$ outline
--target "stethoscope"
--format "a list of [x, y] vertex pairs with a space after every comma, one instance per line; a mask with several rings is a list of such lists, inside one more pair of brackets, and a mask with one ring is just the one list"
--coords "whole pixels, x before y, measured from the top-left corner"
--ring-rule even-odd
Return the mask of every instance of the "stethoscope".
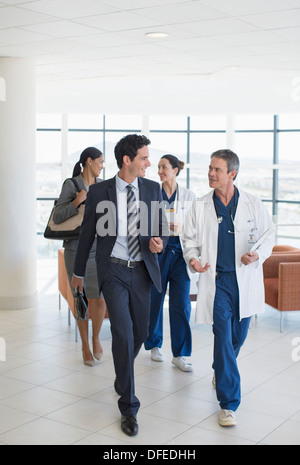
[[[237, 189], [238, 188], [234, 187], [234, 205], [230, 210], [230, 214], [233, 226], [234, 231], [232, 231], [228, 230], [228, 233], [231, 234], [235, 234], [234, 216], [236, 212], [237, 208]], [[217, 217], [217, 221], [219, 225], [222, 224], [224, 217], [219, 214], [215, 200], [214, 194], [213, 196], [213, 200], [214, 206], [216, 213]]]

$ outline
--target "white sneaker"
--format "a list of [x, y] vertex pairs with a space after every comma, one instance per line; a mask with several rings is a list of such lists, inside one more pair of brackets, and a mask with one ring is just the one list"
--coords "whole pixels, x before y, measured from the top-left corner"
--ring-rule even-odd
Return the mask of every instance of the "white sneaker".
[[156, 347], [151, 350], [151, 359], [156, 362], [162, 362], [164, 361], [164, 357], [161, 351], [160, 352], [160, 348]]
[[191, 372], [193, 371], [193, 367], [191, 363], [190, 363], [183, 357], [173, 357], [172, 364], [176, 366], [181, 370], [184, 372]]
[[224, 409], [221, 409], [221, 411], [219, 417], [219, 425], [223, 427], [227, 427], [236, 426], [237, 424], [237, 420], [233, 411]]

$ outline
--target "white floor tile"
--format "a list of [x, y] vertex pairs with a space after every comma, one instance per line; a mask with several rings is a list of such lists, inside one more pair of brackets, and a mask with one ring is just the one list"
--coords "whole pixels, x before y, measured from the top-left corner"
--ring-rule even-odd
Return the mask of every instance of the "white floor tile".
[[163, 418], [188, 425], [193, 426], [199, 423], [219, 410], [217, 402], [212, 403], [192, 398], [179, 394], [172, 394], [144, 409], [143, 412], [156, 417]]
[[4, 444], [13, 445], [70, 445], [89, 435], [89, 431], [84, 430], [43, 418], [40, 418], [17, 428], [2, 435], [1, 440]]
[[[179, 422], [169, 421], [169, 420], [156, 417], [141, 412], [138, 416], [139, 428], [139, 434], [133, 438], [127, 437], [126, 440], [132, 444], [141, 445], [150, 445], [165, 444], [167, 443], [181, 434], [190, 427]], [[100, 434], [107, 436], [116, 438], [118, 440], [123, 440], [126, 438], [120, 428], [120, 419], [116, 423], [99, 431]]]
[[263, 439], [262, 443], [269, 445], [300, 445], [300, 424], [291, 420], [288, 420], [283, 423], [275, 430], [270, 434]]
[[223, 432], [210, 431], [206, 429], [198, 427], [193, 427], [184, 433], [168, 443], [168, 445], [175, 445], [173, 446], [182, 445], [186, 446], [195, 445], [255, 445], [255, 442], [245, 439], [240, 438], [233, 435], [228, 434], [228, 435], [221, 433]]
[[[36, 419], [37, 417], [28, 413], [13, 408], [5, 407], [4, 405], [0, 405], [0, 435], [8, 430], [12, 430], [31, 421]], [[1, 442], [5, 442], [2, 437], [1, 435]]]
[[120, 417], [118, 409], [116, 405], [110, 406], [104, 403], [85, 399], [60, 409], [48, 415], [47, 418], [66, 424], [80, 428], [83, 428], [95, 432], [108, 426], [117, 421]]
[[120, 415], [117, 404], [118, 398], [113, 386], [115, 376], [111, 350], [111, 337], [109, 320], [105, 320], [101, 333], [101, 340], [104, 351], [103, 361], [90, 368], [83, 365], [80, 341], [75, 343], [74, 320], [68, 326], [67, 305], [62, 301], [62, 309], [58, 310], [57, 277], [57, 265], [56, 260], [42, 263], [39, 275], [39, 300], [37, 308], [16, 312], [0, 311], [0, 336], [7, 340], [7, 362], [0, 362], [0, 444], [30, 444], [135, 445], [193, 445], [300, 444], [300, 362], [295, 362], [292, 356], [293, 346], [292, 341], [300, 336], [300, 312], [291, 312], [285, 316], [285, 330], [282, 335], [279, 330], [279, 313], [267, 306], [265, 314], [253, 319], [248, 338], [238, 360], [242, 381], [242, 403], [237, 413], [238, 425], [234, 428], [221, 428], [218, 423], [219, 408], [215, 391], [211, 386], [212, 374], [213, 335], [210, 327], [192, 324], [193, 342], [192, 360], [194, 373], [184, 373], [172, 365], [168, 312], [166, 307], [164, 324], [165, 336], [163, 348], [166, 362], [159, 364], [151, 361], [149, 352], [142, 349], [135, 363], [136, 393], [142, 403], [138, 418], [140, 430], [138, 437], [130, 438], [124, 435], [120, 428]]
[[66, 406], [78, 402], [81, 398], [73, 395], [42, 387], [35, 387], [35, 388], [10, 397], [2, 401], [1, 404], [10, 407], [39, 416], [44, 416], [50, 413], [64, 408]]

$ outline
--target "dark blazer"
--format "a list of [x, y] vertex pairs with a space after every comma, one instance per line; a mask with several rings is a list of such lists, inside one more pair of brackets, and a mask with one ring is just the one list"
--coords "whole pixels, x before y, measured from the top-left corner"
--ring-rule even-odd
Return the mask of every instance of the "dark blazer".
[[[116, 178], [113, 178], [91, 186], [87, 197], [84, 218], [81, 229], [74, 268], [74, 274], [77, 276], [84, 276], [86, 264], [89, 255], [90, 249], [97, 233], [97, 250], [96, 257], [99, 286], [101, 292], [103, 276], [106, 270], [106, 264], [113, 250], [117, 237], [117, 227], [118, 223], [117, 210]], [[142, 178], [138, 178], [139, 188], [139, 201], [148, 208], [143, 208], [140, 218], [141, 224], [141, 233], [139, 237], [141, 250], [144, 262], [153, 283], [159, 292], [161, 292], [161, 278], [157, 255], [152, 253], [149, 248], [149, 242], [151, 237], [161, 237], [165, 248], [168, 241], [168, 226], [164, 211], [163, 202], [160, 185], [153, 181]]]

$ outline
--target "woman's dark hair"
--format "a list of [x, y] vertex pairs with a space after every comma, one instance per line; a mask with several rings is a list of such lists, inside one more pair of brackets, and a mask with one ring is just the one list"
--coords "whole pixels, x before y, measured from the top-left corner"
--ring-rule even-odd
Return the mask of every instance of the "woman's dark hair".
[[80, 159], [75, 165], [73, 171], [73, 177], [79, 176], [81, 173], [81, 166], [84, 168], [86, 164], [88, 158], [90, 158], [94, 160], [101, 157], [101, 155], [103, 155], [101, 151], [94, 147], [90, 147], [85, 149], [82, 153], [80, 157]]
[[146, 137], [142, 135], [131, 134], [124, 137], [118, 142], [115, 148], [115, 156], [119, 169], [121, 169], [123, 165], [123, 158], [126, 154], [128, 156], [132, 162], [137, 155], [138, 150], [142, 148], [151, 144], [151, 141]]
[[185, 163], [180, 161], [176, 156], [169, 154], [167, 154], [163, 156], [162, 155], [161, 159], [167, 159], [170, 163], [173, 169], [178, 168], [178, 171], [176, 175], [177, 177], [183, 168], [184, 168], [185, 164]]

